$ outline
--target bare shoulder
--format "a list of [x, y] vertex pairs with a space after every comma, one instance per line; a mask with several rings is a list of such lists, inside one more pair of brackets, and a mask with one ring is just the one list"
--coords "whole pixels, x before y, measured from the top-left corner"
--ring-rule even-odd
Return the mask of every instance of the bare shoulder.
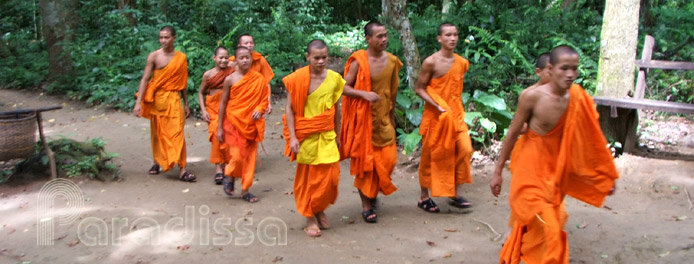
[[531, 86], [521, 92], [519, 99], [519, 104], [524, 103], [532, 103], [536, 102], [539, 98], [543, 96], [543, 92], [538, 89], [539, 86]]
[[225, 82], [226, 85], [227, 83], [231, 86], [235, 85], [237, 82], [243, 78], [243, 76], [239, 71], [235, 71], [235, 72], [226, 77], [224, 82]]
[[203, 75], [203, 79], [208, 79], [214, 75], [215, 74], [216, 74], [215, 70], [217, 69], [213, 68], [212, 69], [205, 71]]
[[426, 68], [425, 67], [432, 70], [438, 60], [438, 58], [437, 53], [434, 53], [426, 58], [422, 63], [422, 69]]

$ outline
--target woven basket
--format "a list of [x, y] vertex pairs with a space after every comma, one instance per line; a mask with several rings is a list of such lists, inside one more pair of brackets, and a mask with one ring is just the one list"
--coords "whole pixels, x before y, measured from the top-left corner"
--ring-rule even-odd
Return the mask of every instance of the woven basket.
[[5, 161], [16, 158], [27, 158], [33, 153], [36, 140], [36, 113], [28, 113], [26, 114], [8, 114], [0, 115], [0, 161]]

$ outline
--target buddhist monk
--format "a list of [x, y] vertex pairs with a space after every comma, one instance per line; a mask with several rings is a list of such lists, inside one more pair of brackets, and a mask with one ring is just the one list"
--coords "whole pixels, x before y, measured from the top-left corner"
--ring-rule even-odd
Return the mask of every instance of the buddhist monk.
[[328, 48], [322, 40], [312, 40], [307, 46], [306, 55], [309, 65], [299, 69], [282, 79], [288, 92], [286, 111], [283, 120], [285, 125], [284, 136], [286, 141], [285, 154], [290, 157], [290, 161], [297, 160], [297, 166], [294, 185], [294, 195], [298, 213], [305, 217], [307, 225], [304, 231], [309, 237], [319, 237], [322, 233], [321, 229], [325, 229], [331, 227], [324, 211], [335, 202], [337, 195], [340, 169], [339, 164], [340, 155], [339, 150], [340, 107], [338, 101], [343, 91], [345, 82], [341, 75], [333, 71], [326, 69], [328, 58]]
[[[271, 82], [275, 75], [271, 67], [265, 58], [262, 54], [254, 50], [255, 45], [254, 38], [249, 34], [242, 34], [238, 39], [237, 47], [245, 47], [252, 52], [252, 60], [251, 70], [257, 71], [263, 75], [268, 82], [267, 87], [269, 94], [267, 99], [269, 103], [265, 115], [272, 113], [272, 99], [270, 82]], [[235, 68], [236, 59], [234, 55], [230, 59], [231, 68]]]
[[258, 142], [263, 140], [265, 125], [265, 120], [263, 116], [268, 106], [267, 93], [267, 81], [263, 75], [250, 69], [252, 61], [252, 51], [244, 47], [237, 47], [235, 51], [237, 70], [225, 78], [219, 112], [219, 119], [217, 131], [218, 140], [228, 151], [229, 161], [224, 172], [225, 176], [223, 183], [225, 193], [233, 195], [235, 178], [241, 178], [242, 187], [241, 198], [250, 203], [258, 202], [259, 198], [248, 191], [253, 183]]
[[[549, 83], [522, 91], [517, 110], [503, 144], [490, 184], [492, 194], [498, 197], [501, 191], [503, 167], [506, 161], [511, 158], [511, 171], [512, 177], [509, 196], [511, 210], [512, 230], [500, 253], [500, 263], [569, 263], [569, 256], [567, 234], [562, 230], [567, 218], [563, 202], [564, 197], [568, 195], [599, 208], [607, 195], [614, 192], [615, 181], [618, 177], [611, 153], [606, 147], [607, 143], [601, 131], [592, 98], [578, 85], [572, 83], [578, 76], [579, 55], [572, 47], [560, 46], [552, 50], [548, 66], [551, 79]], [[518, 138], [524, 122], [530, 124], [527, 133]]]
[[429, 195], [429, 189], [433, 197], [450, 197], [449, 205], [460, 208], [469, 208], [472, 204], [460, 195], [460, 188], [463, 184], [472, 182], [471, 171], [471, 155], [473, 151], [467, 125], [464, 121], [464, 110], [461, 97], [463, 89], [464, 75], [469, 67], [469, 62], [453, 52], [458, 42], [458, 32], [456, 26], [446, 22], [439, 25], [437, 39], [441, 46], [440, 50], [425, 59], [422, 66], [416, 88], [416, 92], [425, 102], [425, 106], [419, 132], [422, 136], [422, 148], [419, 171], [419, 180], [421, 188], [421, 193], [418, 207], [428, 212], [437, 213], [440, 209]]
[[358, 190], [362, 203], [362, 217], [366, 223], [377, 223], [377, 216], [375, 212], [378, 192], [389, 195], [397, 190], [396, 186], [392, 183], [391, 176], [397, 161], [397, 148], [396, 143], [394, 114], [399, 80], [398, 74], [403, 64], [396, 56], [385, 51], [388, 43], [387, 28], [376, 21], [367, 23], [364, 29], [365, 37], [368, 46], [367, 50], [359, 50], [350, 56], [345, 67], [345, 77], [344, 98], [342, 103], [343, 119], [340, 136], [342, 159], [350, 158], [350, 173], [355, 176], [354, 185]]
[[[166, 26], [159, 31], [159, 41], [162, 48], [150, 53], [147, 58], [142, 78], [139, 87], [133, 113], [136, 116], [150, 119], [151, 135], [151, 142], [154, 164], [149, 171], [149, 174], [159, 174], [161, 170], [168, 171], [176, 164], [180, 167], [179, 179], [188, 182], [196, 182], [196, 176], [186, 170], [186, 151], [184, 135], [185, 118], [190, 114], [186, 89], [188, 77], [187, 60], [185, 54], [174, 50], [174, 42], [176, 38], [176, 33], [174, 27]], [[181, 93], [183, 98], [183, 107], [181, 103]]]

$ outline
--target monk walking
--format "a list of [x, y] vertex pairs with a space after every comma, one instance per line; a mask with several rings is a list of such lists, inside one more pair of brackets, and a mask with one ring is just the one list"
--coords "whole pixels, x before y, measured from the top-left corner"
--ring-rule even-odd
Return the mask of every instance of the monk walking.
[[[272, 92], [270, 84], [275, 75], [271, 67], [265, 58], [262, 54], [254, 50], [255, 45], [254, 38], [249, 34], [242, 34], [238, 39], [237, 47], [245, 47], [252, 52], [252, 63], [250, 69], [258, 72], [262, 74], [268, 82], [267, 86], [268, 92], [268, 97], [267, 99], [269, 104], [265, 113], [266, 115], [272, 112]], [[236, 59], [234, 55], [230, 59], [231, 68], [235, 68]]]
[[228, 76], [224, 81], [219, 113], [219, 119], [217, 131], [217, 136], [220, 143], [224, 144], [223, 148], [228, 150], [229, 161], [224, 172], [226, 176], [223, 181], [223, 190], [229, 195], [233, 195], [235, 178], [241, 178], [242, 187], [241, 198], [250, 203], [254, 203], [260, 200], [248, 191], [253, 183], [258, 142], [263, 140], [265, 125], [265, 120], [263, 116], [268, 106], [267, 95], [267, 81], [262, 74], [250, 69], [252, 61], [251, 51], [244, 47], [237, 47], [235, 51], [237, 71]]
[[340, 154], [338, 147], [339, 143], [340, 111], [338, 101], [343, 91], [345, 82], [339, 73], [326, 69], [328, 57], [328, 48], [322, 40], [313, 40], [307, 45], [306, 54], [309, 65], [299, 69], [283, 79], [285, 85], [289, 93], [284, 119], [285, 123], [284, 136], [286, 141], [285, 154], [290, 157], [290, 161], [297, 160], [297, 166], [294, 185], [294, 194], [298, 213], [306, 218], [307, 226], [304, 230], [308, 236], [317, 237], [322, 234], [322, 230], [330, 227], [328, 219], [324, 212], [328, 206], [334, 203], [337, 197], [340, 168], [339, 163]]
[[228, 67], [229, 57], [229, 52], [225, 47], [221, 46], [214, 51], [213, 59], [215, 62], [215, 67], [205, 72], [203, 75], [198, 95], [201, 113], [204, 121], [208, 122], [208, 139], [211, 143], [210, 156], [210, 163], [215, 164], [215, 175], [214, 180], [215, 184], [222, 184], [224, 177], [224, 165], [228, 160], [216, 136], [218, 125], [220, 104], [222, 95], [223, 85], [225, 78], [232, 73], [232, 68]]
[[[551, 52], [548, 66], [551, 78], [549, 83], [522, 91], [517, 110], [503, 144], [490, 184], [492, 194], [498, 197], [501, 191], [503, 166], [510, 156], [512, 178], [509, 196], [511, 210], [512, 230], [500, 253], [500, 263], [569, 263], [569, 256], [567, 234], [562, 230], [567, 218], [563, 203], [564, 197], [568, 195], [600, 208], [606, 196], [614, 191], [615, 181], [618, 177], [611, 153], [606, 147], [607, 143], [601, 131], [592, 98], [578, 85], [572, 83], [578, 76], [579, 55], [572, 47], [558, 46]], [[529, 128], [526, 134], [518, 138], [523, 125], [527, 121]]]
[[463, 183], [472, 183], [471, 170], [471, 154], [473, 150], [468, 132], [468, 128], [464, 120], [464, 110], [461, 97], [463, 89], [464, 75], [469, 67], [469, 62], [453, 52], [458, 42], [458, 32], [456, 26], [450, 23], [443, 23], [439, 26], [437, 39], [441, 46], [440, 50], [425, 59], [422, 66], [415, 92], [426, 102], [419, 131], [422, 136], [422, 150], [419, 171], [419, 180], [421, 188], [421, 195], [417, 206], [428, 212], [437, 213], [441, 211], [428, 194], [430, 189], [433, 197], [450, 197], [449, 205], [460, 208], [469, 208], [472, 204], [461, 196], [459, 188]]
[[396, 143], [394, 114], [399, 78], [398, 74], [403, 64], [396, 56], [385, 51], [388, 43], [387, 28], [378, 22], [369, 22], [364, 29], [368, 49], [355, 52], [349, 58], [345, 67], [345, 77], [344, 98], [342, 103], [343, 119], [340, 136], [342, 159], [350, 158], [350, 173], [355, 176], [354, 185], [358, 190], [362, 203], [362, 217], [366, 223], [377, 223], [377, 216], [375, 212], [377, 202], [377, 196], [379, 192], [389, 195], [397, 190], [390, 177], [397, 162], [397, 148]]
[[[148, 55], [143, 75], [139, 87], [133, 112], [135, 116], [150, 119], [151, 137], [151, 142], [154, 164], [149, 171], [150, 175], [159, 174], [161, 170], [168, 171], [177, 163], [180, 169], [179, 179], [188, 182], [196, 182], [196, 176], [186, 170], [186, 151], [184, 135], [185, 118], [190, 114], [186, 89], [188, 77], [187, 60], [185, 54], [174, 50], [174, 42], [176, 38], [176, 33], [174, 27], [166, 26], [159, 31], [159, 41], [162, 47]], [[182, 108], [180, 100], [182, 95], [184, 103]]]

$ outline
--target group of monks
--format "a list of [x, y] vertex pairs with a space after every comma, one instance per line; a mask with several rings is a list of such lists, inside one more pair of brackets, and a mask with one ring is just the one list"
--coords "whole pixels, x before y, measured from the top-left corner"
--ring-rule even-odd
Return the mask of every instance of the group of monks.
[[[397, 160], [394, 110], [402, 62], [394, 55], [386, 51], [388, 40], [387, 27], [377, 22], [370, 22], [363, 28], [368, 49], [354, 52], [346, 62], [344, 76], [326, 68], [329, 56], [327, 43], [317, 39], [308, 42], [305, 54], [308, 65], [295, 71], [282, 79], [288, 93], [283, 121], [284, 125], [285, 155], [297, 163], [293, 192], [298, 213], [306, 218], [305, 234], [316, 238], [331, 225], [324, 211], [336, 201], [341, 160], [350, 159], [350, 171], [362, 202], [362, 218], [367, 223], [377, 223], [378, 194], [389, 195], [398, 190], [390, 178]], [[511, 210], [508, 230], [500, 256], [500, 263], [568, 263], [568, 243], [563, 227], [567, 217], [563, 201], [567, 194], [594, 206], [600, 206], [607, 195], [613, 192], [618, 175], [600, 128], [592, 99], [579, 85], [573, 83], [578, 75], [579, 54], [569, 46], [559, 46], [538, 59], [536, 71], [541, 80], [521, 93], [517, 110], [507, 134], [490, 183], [493, 196], [500, 195], [502, 182], [501, 174], [509, 157], [512, 177], [509, 199]], [[241, 198], [251, 204], [260, 200], [248, 191], [252, 185], [259, 142], [263, 141], [266, 115], [272, 112], [269, 82], [275, 75], [262, 54], [255, 51], [252, 35], [241, 35], [232, 55], [224, 46], [214, 50], [215, 67], [203, 73], [199, 94], [202, 117], [209, 124], [210, 162], [216, 165], [214, 183], [222, 185], [225, 193], [235, 195], [234, 179], [241, 178]], [[442, 48], [423, 61], [415, 91], [425, 102], [420, 129], [422, 147], [419, 175], [421, 194], [417, 206], [426, 212], [437, 213], [440, 209], [431, 197], [447, 197], [451, 206], [468, 209], [472, 204], [461, 195], [460, 185], [472, 182], [470, 162], [473, 151], [461, 98], [465, 74], [471, 65], [466, 59], [454, 53], [458, 40], [457, 26], [443, 22], [438, 28], [437, 39]], [[186, 88], [188, 74], [185, 54], [174, 50], [175, 29], [167, 25], [158, 32], [162, 48], [149, 54], [133, 111], [135, 115], [150, 119], [154, 164], [148, 173], [157, 174], [179, 164], [181, 181], [196, 182], [196, 176], [186, 170], [186, 153], [183, 127], [189, 112]]]

